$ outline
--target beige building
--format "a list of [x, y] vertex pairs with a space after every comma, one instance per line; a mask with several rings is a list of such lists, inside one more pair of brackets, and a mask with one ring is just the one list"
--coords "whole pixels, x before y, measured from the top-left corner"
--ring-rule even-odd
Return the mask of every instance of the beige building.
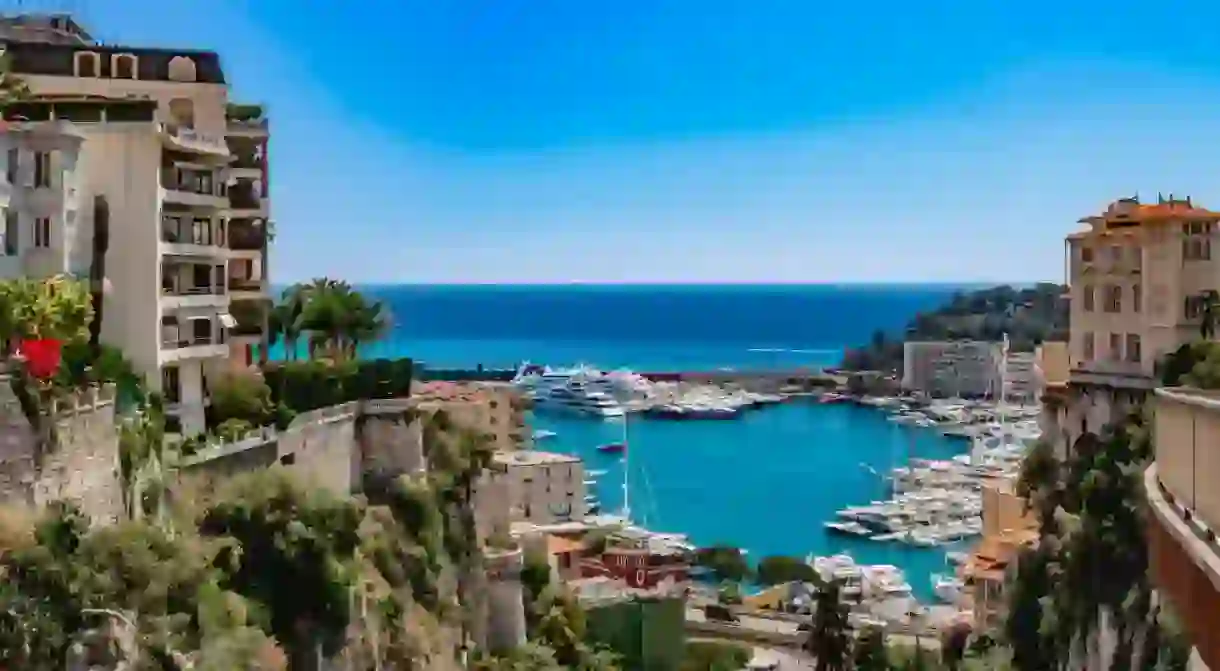
[[1063, 454], [1083, 432], [1100, 432], [1105, 425], [1141, 402], [1156, 385], [1154, 370], [1159, 358], [1199, 335], [1202, 293], [1220, 284], [1220, 254], [1213, 258], [1210, 242], [1220, 220], [1220, 214], [1195, 205], [1189, 200], [1169, 197], [1148, 205], [1133, 197], [1111, 203], [1102, 213], [1080, 219], [1089, 229], [1066, 237], [1066, 263], [1070, 287], [1070, 401], [1064, 427], [1066, 445], [1059, 446]]
[[1183, 388], [1157, 389], [1154, 403], [1155, 462], [1144, 474], [1148, 503], [1148, 538], [1152, 572], [1160, 595], [1169, 599], [1195, 646], [1192, 662], [1195, 669], [1220, 669], [1220, 542], [1216, 539], [1220, 524], [1220, 461], [1220, 393]]
[[542, 525], [581, 520], [586, 514], [586, 491], [583, 462], [576, 456], [528, 450], [496, 452], [491, 473], [478, 485], [477, 506], [484, 516], [483, 526], [491, 533], [508, 532], [515, 521]]
[[1006, 586], [1022, 548], [1037, 540], [1037, 518], [1025, 510], [1025, 501], [1015, 493], [1011, 479], [994, 479], [984, 483], [982, 493], [983, 535], [962, 568], [963, 577], [970, 587], [969, 595], [977, 629], [986, 630], [1002, 622], [1006, 612]]
[[[265, 237], [249, 234], [266, 220], [266, 123], [231, 120], [224, 74], [216, 53], [174, 49], [149, 49], [97, 44], [67, 17], [0, 17], [0, 31], [11, 66], [30, 89], [32, 100], [8, 107], [6, 118], [19, 120], [4, 136], [6, 179], [4, 274], [86, 273], [92, 260], [94, 232], [108, 232], [102, 340], [122, 348], [153, 389], [160, 391], [185, 434], [203, 430], [207, 376], [232, 367], [231, 354], [238, 354], [240, 366], [250, 362], [247, 345], [262, 339], [264, 316], [248, 317], [243, 331], [230, 311], [234, 302], [266, 306]], [[263, 148], [254, 159], [246, 148], [252, 143]], [[231, 236], [241, 242], [232, 250]]]
[[1008, 398], [1017, 401], [1033, 401], [1037, 399], [1039, 392], [1039, 384], [1036, 369], [1036, 352], [1009, 352], [1007, 359], [1004, 381], [1005, 390]]
[[444, 409], [455, 422], [490, 436], [497, 451], [510, 451], [530, 446], [525, 420], [523, 400], [520, 390], [508, 384], [484, 382], [461, 382], [433, 381], [413, 384], [412, 399], [422, 409]]
[[902, 388], [910, 392], [920, 392], [937, 397], [977, 397], [994, 395], [999, 389], [999, 371], [1002, 344], [994, 342], [961, 340], [963, 341], [909, 341], [904, 344], [904, 352]]

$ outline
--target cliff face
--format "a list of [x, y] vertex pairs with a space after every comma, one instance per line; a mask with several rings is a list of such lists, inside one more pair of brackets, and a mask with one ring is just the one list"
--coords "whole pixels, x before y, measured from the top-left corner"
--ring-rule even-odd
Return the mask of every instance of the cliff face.
[[37, 407], [32, 421], [8, 377], [0, 379], [0, 497], [5, 503], [40, 507], [58, 499], [75, 502], [89, 518], [100, 523], [116, 522], [123, 514], [122, 490], [119, 477], [119, 440], [115, 417], [113, 387], [107, 387], [85, 390]]

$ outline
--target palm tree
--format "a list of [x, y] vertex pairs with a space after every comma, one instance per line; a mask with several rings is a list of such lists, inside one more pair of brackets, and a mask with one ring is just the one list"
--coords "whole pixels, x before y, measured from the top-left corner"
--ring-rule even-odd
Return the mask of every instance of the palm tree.
[[816, 671], [846, 671], [850, 666], [851, 633], [848, 621], [848, 610], [841, 598], [841, 583], [836, 580], [822, 582], [817, 585], [814, 603], [815, 608], [806, 648], [816, 657]]

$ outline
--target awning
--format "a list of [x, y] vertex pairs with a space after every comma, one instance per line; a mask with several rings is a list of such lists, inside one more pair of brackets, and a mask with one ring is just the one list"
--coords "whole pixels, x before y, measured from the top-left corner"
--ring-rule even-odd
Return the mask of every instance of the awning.
[[222, 326], [226, 328], [234, 328], [237, 324], [236, 320], [231, 314], [225, 313], [219, 313], [219, 320]]

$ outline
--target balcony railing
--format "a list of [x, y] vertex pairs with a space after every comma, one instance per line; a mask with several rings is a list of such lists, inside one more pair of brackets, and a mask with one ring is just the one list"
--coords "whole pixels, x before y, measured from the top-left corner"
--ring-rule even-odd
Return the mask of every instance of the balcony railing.
[[175, 143], [188, 148], [220, 154], [228, 154], [228, 147], [223, 137], [209, 134], [174, 124], [169, 123], [164, 124], [165, 132], [175, 139]]
[[230, 291], [262, 291], [264, 287], [263, 281], [258, 279], [244, 278], [236, 278], [230, 277], [228, 283]]
[[1157, 389], [1155, 412], [1156, 459], [1160, 482], [1175, 501], [1211, 530], [1220, 532], [1220, 489], [1214, 486], [1220, 479], [1220, 392], [1183, 388]]
[[223, 295], [227, 292], [225, 285], [207, 286], [197, 286], [175, 287], [163, 285], [162, 292], [162, 296], [188, 296], [211, 295]]
[[162, 338], [161, 344], [163, 349], [177, 349], [197, 346], [224, 345], [223, 339], [219, 337], [210, 335], [208, 336], [192, 336], [173, 338]]
[[263, 166], [263, 162], [260, 157], [251, 153], [246, 153], [242, 154], [235, 154], [234, 160], [230, 163], [230, 167], [234, 168], [253, 169], [261, 169]]
[[228, 243], [231, 249], [249, 251], [260, 251], [265, 247], [266, 237], [263, 228], [246, 225], [240, 225], [230, 222]]
[[221, 197], [226, 196], [226, 183], [215, 173], [207, 173], [200, 171], [193, 171], [176, 168], [163, 168], [161, 172], [161, 181], [163, 188], [201, 195]]
[[229, 192], [230, 205], [233, 209], [257, 209], [261, 208], [261, 199], [258, 194], [252, 191], [241, 190], [243, 191], [231, 190]]

